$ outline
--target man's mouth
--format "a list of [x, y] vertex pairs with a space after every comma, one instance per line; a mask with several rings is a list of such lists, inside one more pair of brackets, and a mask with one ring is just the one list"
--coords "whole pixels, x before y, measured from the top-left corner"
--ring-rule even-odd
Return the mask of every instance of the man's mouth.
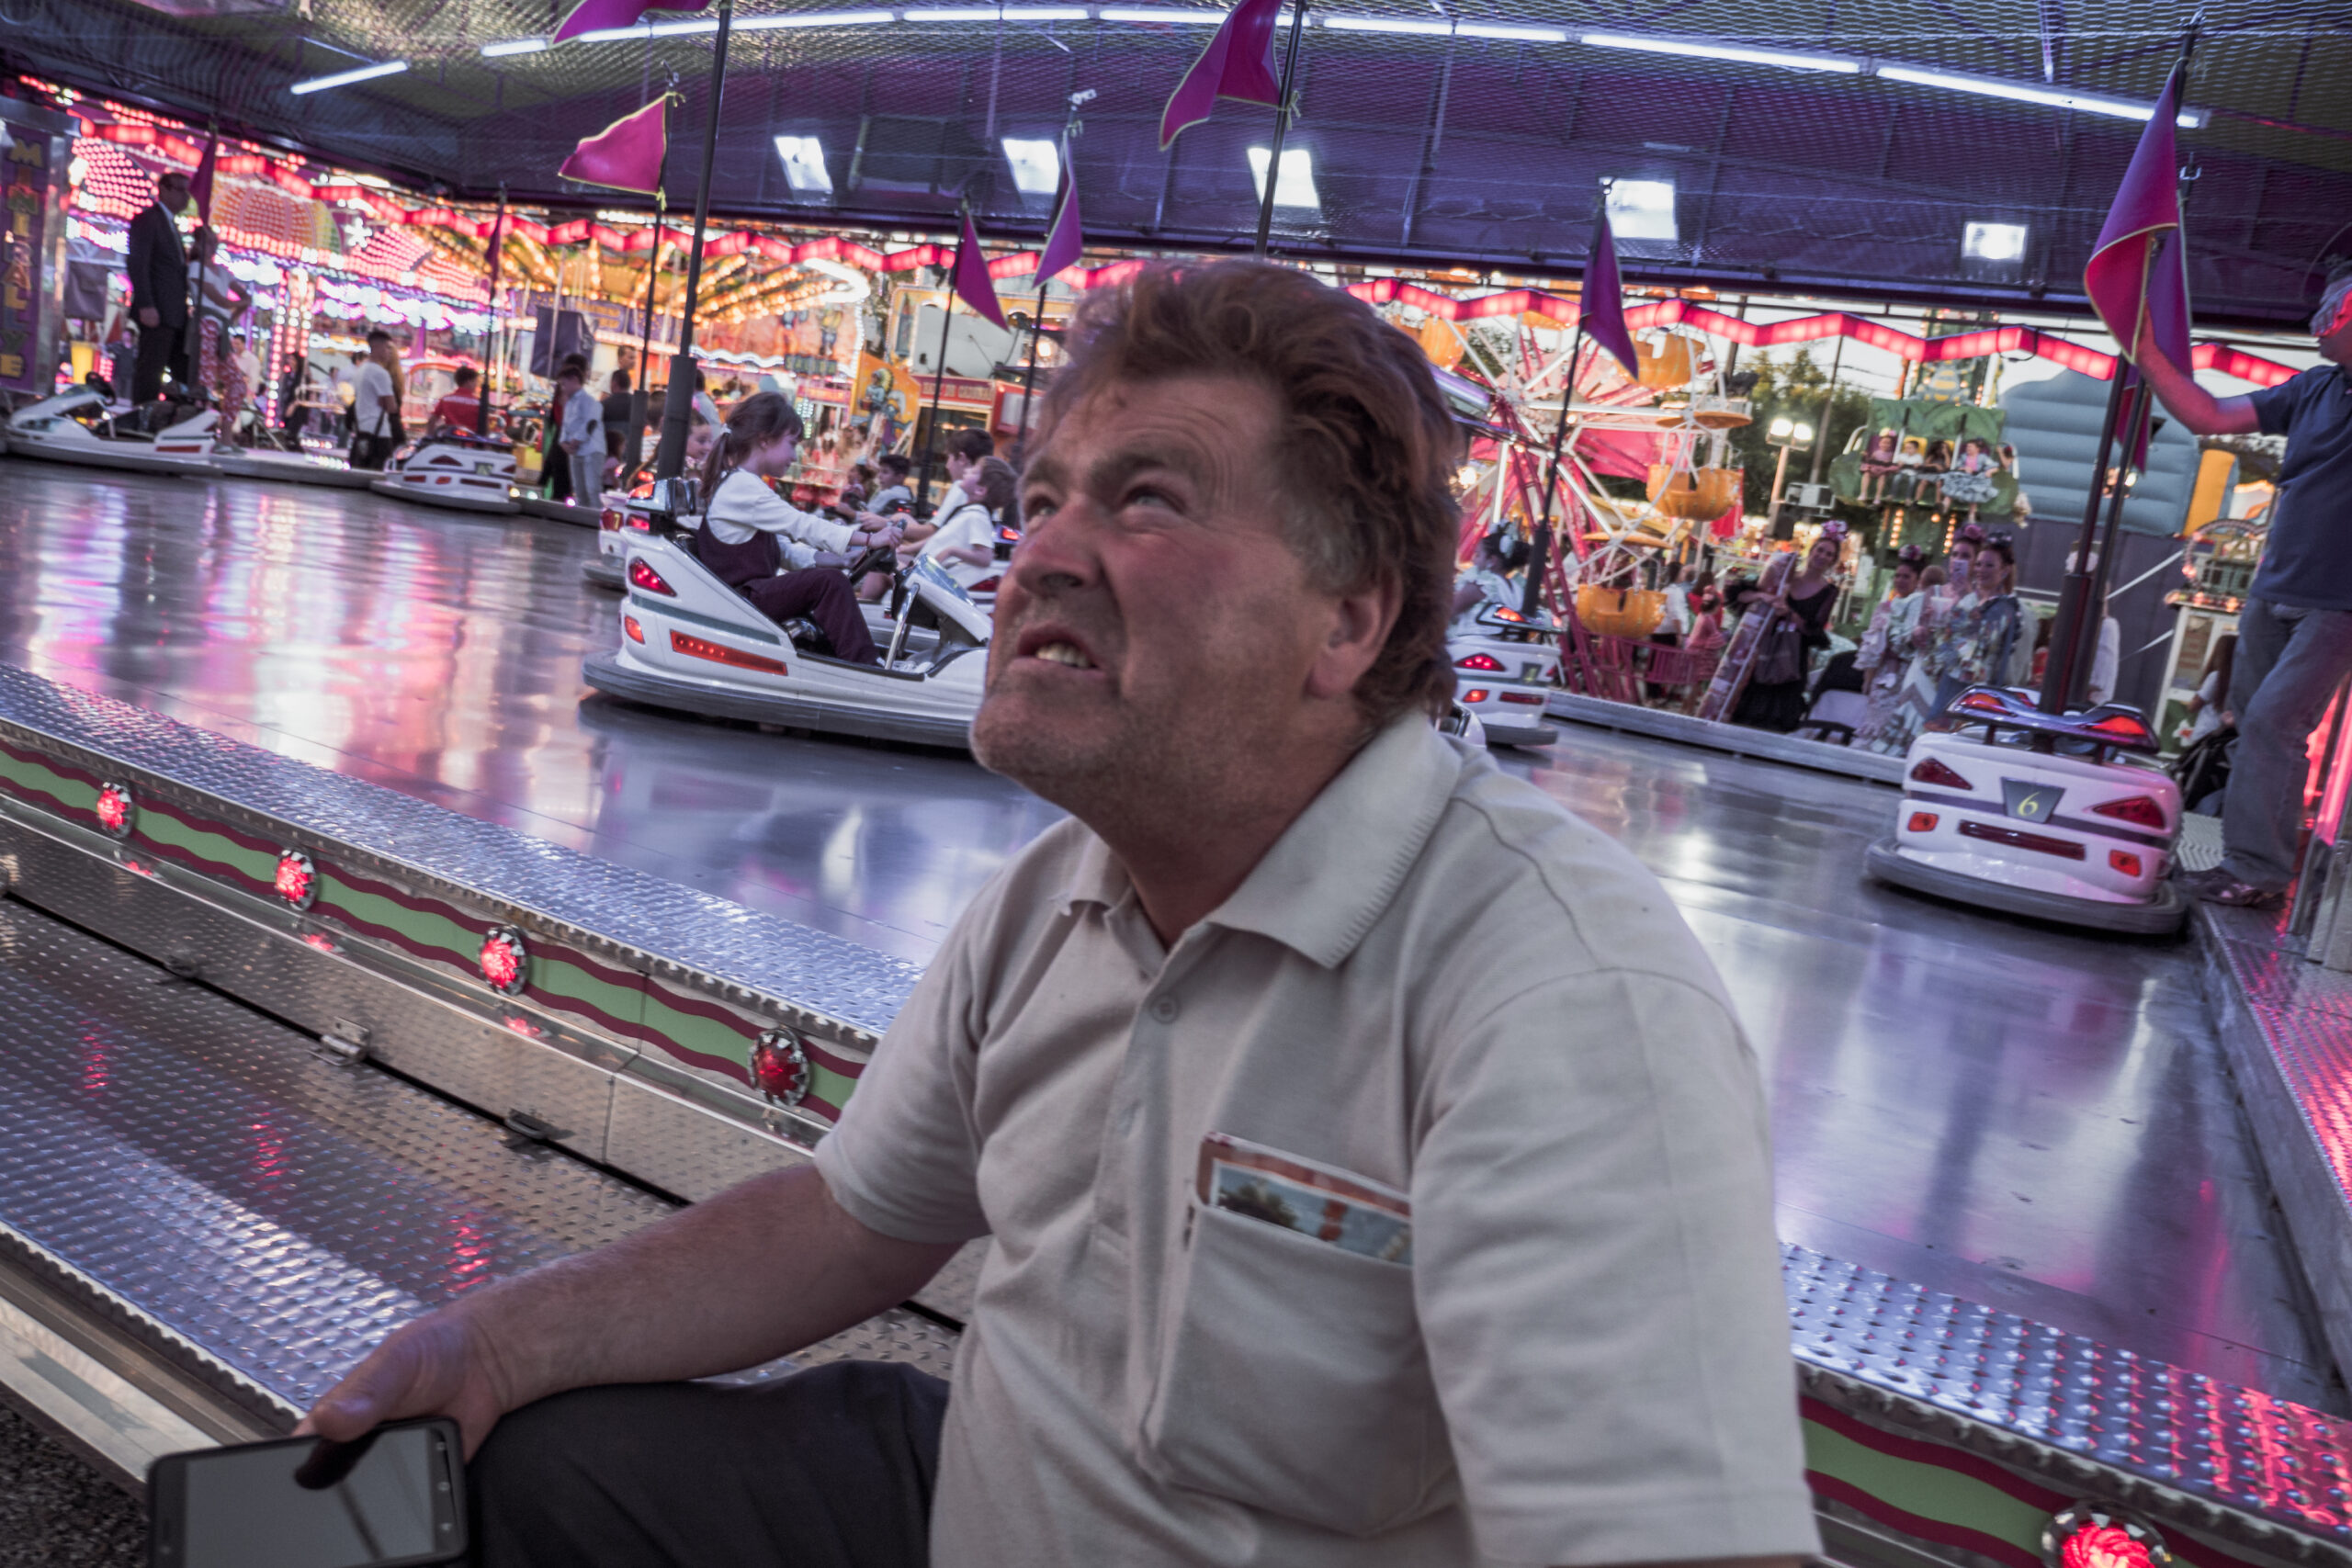
[[1033, 657], [1076, 669], [1094, 669], [1093, 661], [1078, 647], [1067, 641], [1053, 641], [1034, 650]]

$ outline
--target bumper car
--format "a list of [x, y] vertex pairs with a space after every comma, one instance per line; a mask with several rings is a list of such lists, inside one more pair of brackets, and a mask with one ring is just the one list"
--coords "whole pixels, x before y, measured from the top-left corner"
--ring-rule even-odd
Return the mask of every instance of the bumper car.
[[451, 434], [420, 439], [395, 457], [390, 469], [372, 477], [368, 488], [379, 494], [456, 510], [511, 516], [520, 510], [511, 492], [514, 476], [514, 461], [510, 443]]
[[[644, 533], [624, 528], [626, 584], [617, 649], [585, 660], [582, 673], [587, 685], [617, 699], [697, 715], [886, 740], [964, 749], [983, 689], [990, 619], [936, 564], [918, 559], [902, 575], [909, 615], [889, 625], [882, 665], [869, 666], [833, 658], [813, 626], [775, 624], [698, 562], [686, 536], [657, 527]], [[916, 631], [910, 623], [920, 617], [935, 621], [936, 631]], [[931, 613], [927, 618], [911, 614], [918, 604]]]
[[650, 484], [642, 484], [624, 496], [608, 491], [598, 519], [598, 553], [582, 565], [582, 578], [592, 586], [614, 592], [625, 592], [627, 585], [625, 571], [628, 544], [633, 539], [643, 538], [652, 533], [654, 512], [648, 499], [653, 491]]
[[571, 502], [553, 500], [533, 491], [518, 491], [515, 496], [518, 507], [524, 514], [586, 528], [599, 528], [601, 525], [602, 508], [578, 505]]
[[7, 417], [5, 429], [6, 449], [13, 456], [142, 473], [214, 476], [216, 412], [205, 410], [152, 434], [132, 426], [130, 406], [110, 404], [96, 389], [81, 387], [27, 405]]
[[380, 476], [371, 470], [353, 468], [341, 457], [311, 453], [299, 446], [259, 446], [244, 447], [224, 443], [214, 446], [211, 458], [217, 470], [225, 476], [345, 489], [367, 489]]
[[1980, 685], [1962, 693], [1945, 712], [1962, 730], [1923, 734], [1910, 747], [1894, 832], [1867, 851], [1866, 874], [1883, 883], [2001, 911], [2121, 934], [2165, 934], [2179, 929], [2188, 903], [2166, 875], [2182, 814], [2178, 786], [2154, 761], [2157, 739], [2137, 709], [2112, 704], [2062, 716], [2038, 712], [2030, 692]]
[[1479, 608], [1473, 629], [1449, 635], [1448, 654], [1456, 672], [1455, 705], [1476, 717], [1488, 745], [1548, 746], [1557, 740], [1558, 729], [1544, 722], [1548, 694], [1557, 686], [1559, 671], [1558, 629], [1545, 615], [1528, 616], [1510, 606], [1490, 604]]

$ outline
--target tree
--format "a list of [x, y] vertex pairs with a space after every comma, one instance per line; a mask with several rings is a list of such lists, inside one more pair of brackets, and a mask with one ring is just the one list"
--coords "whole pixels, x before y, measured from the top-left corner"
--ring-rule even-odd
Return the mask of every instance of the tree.
[[[1826, 370], [1814, 360], [1810, 347], [1800, 347], [1785, 366], [1762, 354], [1743, 362], [1743, 369], [1754, 369], [1758, 377], [1751, 393], [1753, 423], [1732, 433], [1732, 441], [1745, 466], [1744, 500], [1747, 512], [1760, 514], [1769, 511], [1779, 451], [1765, 438], [1772, 420], [1782, 417], [1815, 427], [1816, 444], [1826, 442], [1823, 466], [1840, 453], [1854, 431], [1869, 422], [1870, 396], [1862, 390], [1841, 381], [1832, 393]], [[1811, 477], [1813, 455], [1809, 450], [1790, 453], [1789, 479], [1796, 483]], [[1866, 513], [1851, 512], [1847, 520], [1858, 525], [1870, 521]]]

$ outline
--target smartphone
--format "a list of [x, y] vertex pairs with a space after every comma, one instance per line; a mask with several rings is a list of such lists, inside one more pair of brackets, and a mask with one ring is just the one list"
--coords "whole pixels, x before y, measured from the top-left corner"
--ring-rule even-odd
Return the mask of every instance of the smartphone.
[[158, 1458], [149, 1469], [150, 1568], [396, 1568], [448, 1562], [467, 1551], [461, 1438], [456, 1423], [444, 1417], [389, 1424], [349, 1444], [305, 1437], [176, 1453]]

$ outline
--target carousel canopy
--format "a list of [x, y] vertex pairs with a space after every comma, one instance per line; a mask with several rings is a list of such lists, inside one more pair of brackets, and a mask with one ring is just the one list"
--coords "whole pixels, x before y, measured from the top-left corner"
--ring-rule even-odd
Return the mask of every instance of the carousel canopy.
[[[1859, 293], [1967, 305], [2080, 309], [2082, 267], [2193, 7], [2133, 0], [1687, 0], [1638, 6], [1588, 0], [1336, 0], [1310, 10], [1299, 53], [1300, 116], [1276, 182], [1275, 244], [1293, 258], [1535, 273], [1579, 271], [1605, 179], [1627, 282]], [[1160, 151], [1160, 111], [1221, 11], [1165, 1], [853, 6], [842, 0], [739, 0], [713, 186], [716, 215], [944, 234], [967, 202], [990, 243], [1037, 245], [1054, 197], [1054, 147], [1074, 94], [1090, 92], [1073, 158], [1091, 243], [1192, 252], [1249, 247], [1273, 111], [1232, 101]], [[587, 210], [644, 202], [570, 184], [556, 173], [577, 141], [674, 87], [668, 189], [684, 206], [698, 176], [715, 12], [653, 11], [637, 29], [547, 44], [570, 4], [525, 0], [13, 0], [0, 24], [0, 60], [17, 69], [446, 193]], [[2199, 175], [2188, 205], [2191, 284], [2199, 325], [2290, 326], [2307, 316], [2329, 257], [2352, 247], [2352, 28], [2333, 0], [2209, 3], [2179, 142]]]

